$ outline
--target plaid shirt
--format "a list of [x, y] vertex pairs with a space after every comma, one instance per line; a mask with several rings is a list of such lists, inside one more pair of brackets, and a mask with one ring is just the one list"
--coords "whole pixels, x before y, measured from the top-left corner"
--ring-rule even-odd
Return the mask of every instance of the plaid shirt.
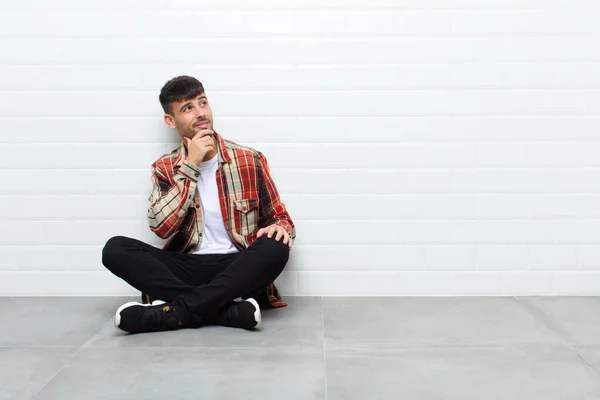
[[[219, 165], [216, 175], [220, 206], [226, 229], [234, 245], [240, 250], [246, 249], [255, 241], [258, 229], [274, 224], [281, 226], [289, 233], [291, 238], [295, 239], [295, 229], [294, 224], [281, 200], [270, 174], [267, 160], [262, 153], [226, 140], [215, 132], [218, 145], [218, 159]], [[168, 240], [163, 249], [183, 253], [192, 253], [199, 249], [202, 240], [203, 224], [199, 194], [197, 190], [197, 181], [200, 175], [200, 169], [195, 165], [187, 161], [187, 149], [182, 145], [171, 153], [163, 156], [152, 165], [153, 191], [149, 198], [150, 204], [147, 215], [150, 229], [161, 238]], [[272, 282], [265, 292], [268, 303], [262, 302], [265, 306], [280, 307], [287, 305], [281, 299], [276, 287]]]

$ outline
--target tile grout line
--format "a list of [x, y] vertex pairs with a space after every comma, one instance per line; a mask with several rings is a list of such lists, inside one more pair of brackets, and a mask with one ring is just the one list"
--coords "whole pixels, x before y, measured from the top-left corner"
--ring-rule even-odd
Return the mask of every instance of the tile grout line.
[[[36, 398], [51, 381], [63, 370], [65, 366], [73, 360], [80, 352], [89, 341], [92, 338], [88, 338], [86, 341], [81, 344], [73, 354], [73, 355], [66, 360], [51, 377], [49, 377], [35, 394], [31, 398], [32, 400]], [[92, 337], [96, 336], [100, 329], [92, 334]], [[103, 325], [106, 323], [104, 321]]]
[[326, 350], [325, 329], [324, 306], [324, 297], [322, 296], [320, 297], [321, 301], [321, 308], [322, 314], [321, 312], [322, 326], [322, 332], [323, 354], [324, 368], [325, 378], [325, 399], [328, 400], [328, 383], [327, 360]]
[[32, 395], [30, 399], [33, 400], [37, 397], [50, 382], [62, 371], [66, 364], [67, 364], [78, 354], [81, 349], [82, 346], [74, 352], [72, 356], [63, 363], [54, 374], [48, 378], [36, 393]]
[[595, 372], [600, 373], [596, 368], [589, 363], [576, 349], [570, 342], [574, 342], [568, 338], [572, 339], [568, 333], [562, 331], [559, 327], [555, 326], [549, 318], [544, 315], [542, 311], [533, 306], [529, 306], [522, 302], [519, 297], [514, 297], [517, 302], [531, 315], [538, 321], [542, 323], [551, 334], [561, 341], [561, 343], [580, 359], [582, 363]]
[[547, 331], [548, 331], [564, 345], [568, 345], [567, 340], [562, 336], [567, 336], [547, 318], [542, 315], [540, 310], [537, 310], [527, 305], [520, 300], [520, 298], [515, 296], [514, 299], [523, 310], [533, 317], [537, 321], [541, 323]]
[[[358, 347], [354, 345], [351, 347], [339, 347], [334, 349], [335, 352], [342, 351], [354, 351], [359, 352], [382, 351], [387, 352], [391, 351], [404, 352], [416, 350], [439, 350], [443, 349], [456, 350], [497, 350], [531, 348], [547, 347], [553, 345], [543, 344], [520, 343], [518, 344], [497, 345], [487, 344], [474, 345], [448, 344], [432, 345], [428, 344], [422, 345], [412, 345], [404, 346], [395, 345], [376, 347], [371, 346], [365, 347]], [[90, 349], [97, 349], [110, 350], [125, 349], [129, 350], [136, 349], [145, 349], [143, 350], [153, 349], [158, 351], [167, 350], [207, 350], [211, 349], [216, 350], [265, 350], [271, 348], [266, 346], [259, 346], [245, 345], [239, 346], [235, 345], [217, 346], [169, 346], [136, 345], [132, 346], [114, 347], [95, 346]], [[61, 349], [57, 347], [14, 347], [0, 346], [0, 349], [42, 348]]]
[[[31, 396], [31, 400], [34, 400], [53, 379], [63, 370], [65, 366], [69, 363], [78, 355], [88, 342], [94, 338], [102, 329], [106, 323], [110, 321], [114, 317], [111, 315], [108, 319], [101, 324], [98, 329], [91, 334], [77, 349], [73, 354], [73, 355], [66, 360], [51, 377], [49, 377], [35, 394]], [[116, 297], [122, 297], [121, 295]]]

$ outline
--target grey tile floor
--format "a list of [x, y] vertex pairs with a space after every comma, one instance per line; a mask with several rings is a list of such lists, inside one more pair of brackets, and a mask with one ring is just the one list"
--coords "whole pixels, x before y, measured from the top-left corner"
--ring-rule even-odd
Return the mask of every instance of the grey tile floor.
[[128, 336], [118, 333], [112, 325], [112, 313], [128, 298], [0, 298], [0, 399], [255, 399], [300, 400], [319, 399], [448, 399], [525, 399], [529, 400], [576, 399], [600, 399], [600, 298], [395, 298], [289, 297], [289, 308], [263, 312], [263, 329], [254, 332], [220, 327]]

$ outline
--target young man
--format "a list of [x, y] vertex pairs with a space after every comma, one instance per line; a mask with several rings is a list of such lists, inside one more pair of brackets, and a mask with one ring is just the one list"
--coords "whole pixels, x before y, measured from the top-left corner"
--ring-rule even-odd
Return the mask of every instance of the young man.
[[115, 314], [115, 326], [119, 329], [131, 333], [173, 330], [181, 328], [194, 328], [212, 324], [249, 329], [259, 327], [261, 320], [260, 307], [285, 307], [273, 282], [286, 265], [295, 235], [295, 227], [272, 181], [267, 160], [260, 152], [225, 140], [213, 130], [213, 116], [202, 84], [193, 77], [181, 76], [168, 81], [162, 88], [159, 99], [165, 113], [163, 121], [181, 135], [182, 145], [171, 153], [161, 157], [152, 166], [153, 189], [147, 215], [150, 229], [160, 237], [168, 240], [163, 251], [133, 238], [112, 237], [103, 248], [102, 260], [107, 269], [142, 292], [143, 303], [131, 302], [120, 307]]

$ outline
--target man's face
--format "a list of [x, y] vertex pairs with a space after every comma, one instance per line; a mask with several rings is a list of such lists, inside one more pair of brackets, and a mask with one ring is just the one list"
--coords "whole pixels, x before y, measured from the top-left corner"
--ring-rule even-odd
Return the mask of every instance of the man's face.
[[168, 126], [175, 128], [182, 138], [184, 137], [193, 138], [199, 131], [208, 129], [213, 130], [213, 119], [212, 112], [205, 94], [203, 93], [194, 98], [171, 103], [173, 115], [169, 114], [165, 114], [164, 119]]

